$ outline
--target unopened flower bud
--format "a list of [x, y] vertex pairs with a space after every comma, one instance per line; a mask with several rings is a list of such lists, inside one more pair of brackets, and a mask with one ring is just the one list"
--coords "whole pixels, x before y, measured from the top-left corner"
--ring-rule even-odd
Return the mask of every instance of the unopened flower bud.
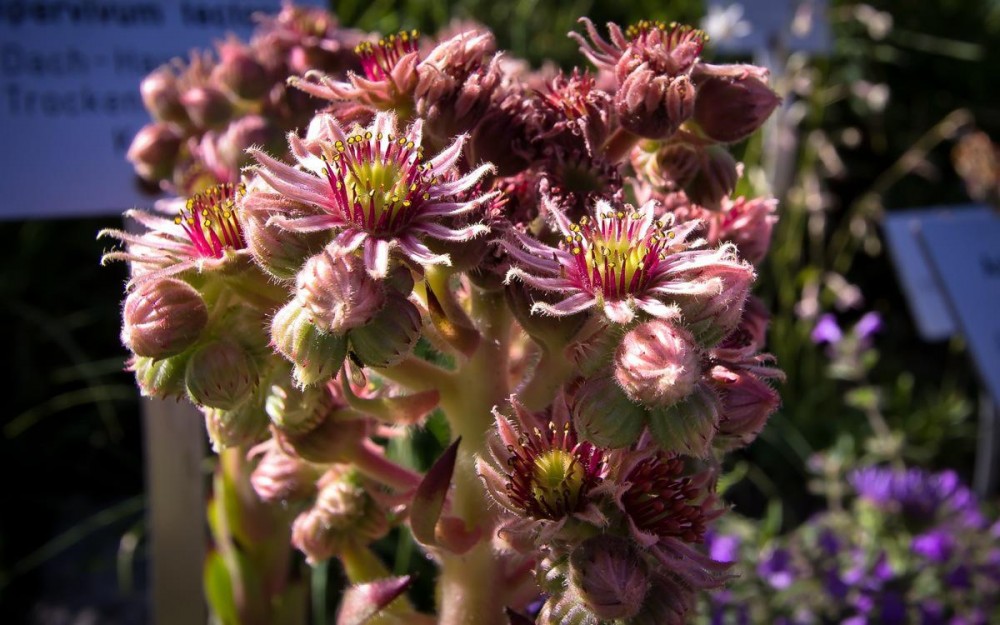
[[265, 402], [265, 410], [272, 423], [281, 430], [290, 434], [303, 434], [317, 427], [336, 406], [331, 393], [325, 385], [309, 386], [299, 390], [289, 382], [270, 385]]
[[155, 122], [142, 127], [134, 138], [127, 152], [126, 157], [133, 165], [137, 174], [145, 180], [156, 181], [171, 178], [176, 163], [181, 144], [181, 138], [177, 131], [170, 125], [162, 122]]
[[724, 198], [731, 195], [741, 174], [742, 168], [724, 146], [712, 145], [701, 149], [700, 154], [700, 160], [698, 172], [684, 187], [685, 192], [692, 202], [712, 210], [718, 210]]
[[646, 145], [642, 142], [631, 152], [631, 159], [634, 169], [655, 186], [670, 189], [683, 188], [693, 180], [701, 165], [701, 158], [698, 149], [684, 142], [676, 141], [669, 141], [664, 144], [656, 142], [647, 142], [651, 145]]
[[744, 305], [755, 277], [753, 266], [739, 260], [725, 249], [721, 247], [719, 259], [706, 267], [696, 276], [692, 276], [692, 280], [705, 284], [710, 293], [706, 295], [683, 295], [677, 297], [676, 302], [681, 308], [685, 325], [691, 332], [700, 344], [708, 346], [715, 345], [737, 326], [742, 316]]
[[232, 103], [221, 91], [212, 87], [195, 87], [182, 94], [181, 101], [192, 121], [198, 128], [220, 128], [230, 121], [233, 111]]
[[351, 254], [345, 255], [327, 248], [308, 260], [297, 275], [297, 297], [312, 316], [313, 322], [323, 331], [335, 334], [342, 334], [370, 323], [385, 304], [385, 296], [382, 286], [366, 272], [361, 257]]
[[230, 40], [219, 46], [219, 64], [212, 70], [212, 79], [225, 87], [238, 98], [245, 100], [256, 100], [263, 97], [271, 87], [272, 83], [268, 78], [265, 68], [252, 56], [251, 52], [247, 47], [235, 40]]
[[630, 73], [615, 96], [615, 105], [622, 127], [639, 136], [654, 139], [663, 139], [673, 135], [683, 122], [690, 118], [694, 110], [695, 100], [695, 88], [688, 75], [670, 76], [657, 75], [651, 69], [640, 67]]
[[303, 500], [312, 496], [316, 489], [315, 483], [319, 476], [316, 466], [294, 456], [287, 454], [271, 441], [262, 445], [268, 445], [268, 449], [260, 459], [250, 478], [251, 485], [259, 498], [266, 503], [288, 503]]
[[573, 423], [580, 437], [600, 447], [613, 448], [623, 448], [635, 442], [638, 438], [645, 423], [646, 413], [643, 407], [629, 399], [610, 375], [598, 375], [584, 380], [577, 390], [572, 400], [572, 413]]
[[708, 453], [719, 419], [720, 409], [719, 400], [715, 393], [704, 384], [699, 384], [685, 399], [665, 407], [658, 407], [650, 410], [648, 416], [649, 428], [659, 448], [667, 452], [701, 457]]
[[732, 143], [742, 140], [754, 132], [764, 123], [781, 101], [775, 92], [771, 90], [763, 80], [748, 73], [740, 76], [713, 76], [698, 84], [697, 95], [693, 116], [701, 130], [710, 138], [721, 143]]
[[594, 616], [603, 621], [632, 618], [641, 609], [650, 585], [648, 568], [644, 559], [631, 542], [622, 538], [602, 535], [590, 538], [574, 549], [569, 560], [569, 579], [573, 593]]
[[246, 166], [253, 159], [245, 151], [252, 146], [260, 147], [269, 153], [280, 154], [285, 151], [285, 138], [282, 132], [274, 123], [259, 115], [248, 115], [233, 121], [220, 136], [218, 142], [218, 151], [223, 162], [234, 165], [238, 168]]
[[169, 67], [161, 67], [148, 75], [140, 82], [140, 94], [146, 108], [154, 119], [158, 121], [171, 122], [183, 125], [188, 121], [188, 115], [180, 100], [180, 92], [175, 74]]
[[778, 218], [775, 214], [777, 199], [757, 198], [748, 199], [741, 197], [729, 202], [723, 201], [723, 211], [718, 215], [717, 236], [720, 241], [731, 242], [737, 246], [741, 257], [756, 265], [763, 261], [770, 247], [772, 230]]
[[[330, 240], [330, 232], [322, 231], [304, 233], [291, 231], [269, 222], [270, 214], [266, 208], [276, 205], [288, 205], [289, 212], [306, 214], [306, 210], [298, 211], [301, 207], [275, 193], [262, 191], [251, 187], [243, 203], [243, 210], [239, 213], [247, 248], [258, 265], [271, 275], [280, 280], [290, 280], [295, 278], [307, 259], [321, 251]], [[256, 209], [265, 206], [264, 210]]]
[[311, 314], [297, 299], [293, 299], [275, 314], [271, 327], [272, 341], [276, 350], [285, 356], [294, 366], [293, 375], [297, 383], [304, 386], [325, 382], [331, 378], [341, 367], [347, 351], [347, 340], [345, 336], [325, 332], [312, 321]]
[[177, 355], [161, 359], [155, 359], [147, 357], [135, 356], [128, 361], [128, 369], [135, 373], [137, 384], [143, 396], [164, 399], [174, 397], [180, 397], [186, 395], [185, 380], [185, 372], [189, 356], [186, 352]]
[[122, 342], [136, 355], [160, 359], [183, 352], [196, 341], [207, 323], [208, 315], [206, 305], [198, 292], [186, 282], [171, 278], [142, 282], [126, 299], [123, 312]]
[[259, 376], [257, 364], [247, 350], [234, 341], [223, 339], [202, 345], [192, 354], [187, 366], [185, 381], [189, 395], [195, 403], [225, 410], [232, 410], [248, 399], [257, 387]]
[[387, 298], [385, 304], [370, 323], [353, 329], [349, 332], [351, 351], [365, 364], [374, 367], [386, 367], [394, 365], [410, 353], [421, 333], [421, 318], [419, 310], [404, 297], [391, 293]]
[[202, 406], [201, 410], [205, 418], [206, 426], [213, 450], [217, 452], [228, 448], [249, 446], [265, 437], [267, 433], [268, 419], [258, 401], [254, 401], [249, 398], [231, 409], [224, 409], [207, 406]]
[[684, 398], [691, 393], [701, 376], [699, 351], [691, 334], [687, 331], [666, 320], [656, 319], [641, 324], [626, 334], [614, 357], [614, 378], [632, 401], [652, 407], [669, 405]]
[[329, 471], [322, 479], [319, 493], [312, 508], [302, 513], [295, 519], [292, 529], [292, 544], [306, 555], [307, 561], [311, 564], [326, 560], [338, 554], [350, 545], [365, 545], [385, 535], [389, 528], [389, 523], [385, 512], [364, 489], [355, 474], [338, 468]]
[[369, 433], [369, 426], [366, 420], [356, 418], [356, 415], [342, 416], [340, 412], [335, 411], [327, 414], [325, 419], [315, 427], [303, 433], [293, 433], [277, 428], [272, 429], [275, 440], [285, 451], [307, 461], [319, 464], [342, 463], [350, 462], [362, 441]]
[[777, 408], [780, 403], [780, 398], [777, 392], [766, 383], [748, 371], [734, 371], [721, 366], [713, 368], [710, 374], [712, 384], [721, 401], [721, 409], [716, 444], [726, 449], [732, 449], [748, 445], [754, 440], [766, 424], [769, 417]]

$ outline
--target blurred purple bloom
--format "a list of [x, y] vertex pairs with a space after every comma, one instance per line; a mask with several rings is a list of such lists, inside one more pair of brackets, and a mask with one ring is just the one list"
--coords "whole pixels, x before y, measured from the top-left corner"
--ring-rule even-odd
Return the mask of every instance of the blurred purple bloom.
[[713, 533], [706, 536], [705, 541], [710, 557], [717, 562], [737, 562], [739, 559], [739, 553], [740, 541], [739, 537], [732, 535], [722, 535]]
[[874, 311], [870, 311], [862, 316], [854, 326], [853, 331], [860, 341], [866, 342], [872, 338], [877, 332], [881, 331], [883, 323], [880, 314]]
[[949, 560], [954, 550], [955, 543], [954, 539], [949, 532], [941, 529], [936, 529], [913, 538], [912, 544], [912, 548], [914, 552], [934, 562], [939, 563], [945, 562]]
[[788, 550], [779, 548], [772, 551], [760, 562], [757, 569], [758, 573], [773, 587], [780, 590], [789, 587], [795, 580], [795, 570], [792, 565], [790, 552]]
[[961, 483], [956, 473], [951, 471], [932, 474], [917, 468], [912, 468], [904, 471], [883, 467], [868, 467], [852, 472], [848, 477], [848, 481], [860, 497], [882, 509], [897, 510], [914, 520], [931, 521], [938, 517], [954, 517], [967, 516], [978, 518], [978, 506], [972, 492]]
[[812, 331], [811, 336], [811, 340], [817, 344], [837, 344], [843, 337], [843, 333], [838, 324], [833, 314], [827, 313], [820, 317]]

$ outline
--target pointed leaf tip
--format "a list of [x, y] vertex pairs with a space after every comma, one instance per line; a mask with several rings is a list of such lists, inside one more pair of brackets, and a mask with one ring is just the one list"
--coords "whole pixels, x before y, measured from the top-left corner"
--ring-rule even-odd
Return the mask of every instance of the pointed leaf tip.
[[410, 512], [410, 526], [415, 539], [423, 545], [436, 545], [435, 529], [442, 512], [446, 496], [449, 489], [457, 458], [457, 453], [461, 438], [460, 436], [446, 449], [426, 474], [416, 490]]
[[354, 585], [346, 590], [341, 601], [341, 605], [337, 618], [336, 625], [363, 625], [407, 590], [412, 582], [411, 576], [404, 576], [380, 579], [373, 582]]

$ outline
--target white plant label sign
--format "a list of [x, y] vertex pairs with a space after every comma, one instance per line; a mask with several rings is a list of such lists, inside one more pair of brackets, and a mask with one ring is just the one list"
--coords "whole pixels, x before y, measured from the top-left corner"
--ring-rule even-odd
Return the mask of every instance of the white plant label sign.
[[[185, 57], [192, 48], [206, 48], [230, 32], [246, 41], [253, 29], [255, 12], [274, 13], [280, 9], [280, 0], [0, 0], [0, 128], [4, 146], [0, 159], [0, 219], [111, 215], [133, 206], [149, 205], [152, 200], [139, 191], [133, 171], [124, 156], [134, 135], [149, 119], [138, 92], [139, 81], [149, 72], [174, 57]], [[297, 3], [321, 5], [318, 0]]]

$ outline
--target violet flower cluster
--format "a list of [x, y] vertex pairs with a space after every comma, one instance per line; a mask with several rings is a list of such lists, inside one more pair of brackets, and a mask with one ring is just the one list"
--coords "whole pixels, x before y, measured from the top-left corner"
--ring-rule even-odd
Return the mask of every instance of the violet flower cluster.
[[[780, 401], [772, 384], [783, 376], [763, 349], [769, 315], [750, 292], [776, 220], [774, 199], [732, 197], [741, 169], [725, 147], [757, 130], [779, 102], [760, 67], [704, 63], [705, 34], [685, 26], [646, 21], [625, 29], [610, 23], [607, 40], [588, 19], [573, 37], [597, 70], [538, 71], [497, 50], [493, 34], [478, 25], [427, 38], [414, 31], [359, 37], [321, 14], [289, 7], [265, 22], [249, 46], [227, 41], [213, 70], [203, 57], [155, 72], [142, 86], [157, 127], [177, 136], [167, 145], [143, 130], [131, 154], [141, 174], [182, 195], [151, 212], [130, 211], [144, 233], [106, 232], [125, 244], [105, 258], [131, 262], [122, 333], [140, 389], [149, 397], [185, 397], [201, 409], [215, 450], [237, 450], [254, 461], [250, 482], [260, 499], [291, 510], [291, 543], [313, 563], [337, 556], [364, 593], [379, 609], [405, 586], [372, 560], [368, 545], [402, 523], [440, 568], [438, 617], [440, 624], [527, 622], [528, 606], [543, 597], [538, 624], [684, 623], [700, 590], [724, 584], [729, 565], [712, 561], [700, 546], [711, 523], [725, 511], [714, 490], [721, 455], [752, 442]], [[456, 441], [424, 476], [387, 456], [386, 443], [440, 408]], [[253, 133], [229, 140], [250, 118], [289, 131], [281, 145]], [[407, 622], [435, 622], [394, 602], [388, 614]], [[251, 92], [233, 85], [260, 74]], [[436, 365], [426, 354], [441, 353], [449, 366]]]
[[750, 521], [729, 523], [707, 539], [714, 559], [739, 562], [740, 575], [727, 589], [711, 595], [701, 621], [712, 624], [765, 622], [804, 625], [824, 623], [899, 625], [986, 625], [1000, 618], [1000, 521], [990, 521], [981, 509], [977, 499], [952, 470], [933, 474], [916, 468], [904, 469], [874, 466], [855, 470], [847, 475], [848, 489], [856, 495], [850, 508], [822, 513], [791, 533], [761, 546], [755, 537], [761, 533]]

